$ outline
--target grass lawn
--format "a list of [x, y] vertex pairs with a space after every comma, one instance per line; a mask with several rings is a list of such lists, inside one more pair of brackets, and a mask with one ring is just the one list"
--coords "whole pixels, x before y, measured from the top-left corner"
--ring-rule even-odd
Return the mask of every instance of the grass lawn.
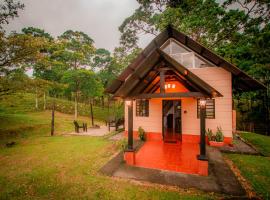
[[[154, 185], [142, 185], [129, 180], [119, 179], [109, 177], [101, 175], [98, 171], [120, 148], [118, 144], [102, 137], [72, 136], [66, 136], [61, 133], [73, 131], [73, 116], [56, 112], [56, 136], [50, 137], [50, 111], [34, 112], [29, 113], [24, 111], [25, 107], [18, 113], [13, 107], [0, 109], [0, 135], [1, 139], [0, 146], [0, 199], [126, 199], [214, 199], [220, 197], [213, 194], [204, 193], [196, 190], [183, 190]], [[15, 145], [9, 148], [5, 146], [5, 142], [16, 141]], [[79, 120], [85, 121], [90, 119], [85, 117], [80, 117]]]
[[251, 184], [256, 193], [261, 196], [265, 199], [270, 199], [270, 143], [270, 137], [253, 133], [244, 132], [240, 134], [243, 138], [255, 146], [262, 154], [267, 156], [242, 155], [238, 154], [224, 154], [230, 159], [231, 159], [241, 172], [241, 173]]
[[254, 133], [246, 132], [242, 132], [241, 135], [244, 139], [253, 144], [263, 155], [270, 156], [270, 137]]
[[250, 155], [228, 154], [225, 155], [230, 159], [231, 159], [241, 172], [241, 173], [251, 184], [256, 193], [264, 197], [264, 199], [270, 199], [270, 157], [256, 156]]

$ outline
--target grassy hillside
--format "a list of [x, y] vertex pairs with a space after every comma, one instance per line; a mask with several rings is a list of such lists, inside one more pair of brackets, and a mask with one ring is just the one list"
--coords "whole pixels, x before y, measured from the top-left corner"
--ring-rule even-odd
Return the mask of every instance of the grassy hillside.
[[[38, 104], [39, 106], [37, 110], [35, 107], [35, 95], [30, 93], [16, 93], [14, 94], [5, 96], [0, 99], [0, 113], [7, 113], [11, 114], [16, 113], [21, 113], [41, 111], [43, 110], [44, 102], [43, 97], [39, 97], [38, 100]], [[73, 114], [74, 112], [74, 102], [62, 99], [54, 98], [56, 99], [48, 97], [46, 105], [47, 109], [51, 109], [53, 100], [55, 100], [56, 104], [56, 110], [63, 113], [69, 114]], [[113, 115], [114, 111], [115, 111], [114, 108], [110, 108], [109, 112], [107, 108], [103, 108], [95, 106], [93, 106], [94, 118], [100, 121], [104, 121], [107, 120], [108, 116]], [[79, 115], [86, 116], [90, 116], [90, 106], [82, 103], [79, 103], [78, 107]], [[123, 112], [120, 108], [120, 112], [119, 115], [123, 115]]]
[[[51, 110], [43, 110], [43, 102], [41, 97], [39, 100], [39, 109], [35, 109], [35, 95], [28, 93], [22, 94], [20, 93], [6, 96], [0, 99], [0, 144], [4, 144], [9, 141], [13, 141], [14, 139], [18, 139], [28, 137], [49, 135], [50, 131], [51, 115]], [[74, 107], [73, 102], [65, 100], [59, 99], [55, 99], [56, 103], [56, 110], [61, 112], [56, 112], [55, 123], [55, 128], [56, 134], [70, 132], [74, 130], [73, 122], [74, 118], [73, 115], [67, 113], [74, 113]], [[81, 115], [78, 120], [80, 122], [85, 122], [89, 125], [91, 124], [89, 114], [89, 107], [83, 104], [79, 104], [79, 110]], [[101, 121], [104, 121], [108, 115], [108, 112], [104, 109], [98, 107], [94, 107], [95, 123], [97, 124], [104, 123]], [[50, 108], [52, 104], [52, 98], [48, 98], [47, 107]]]

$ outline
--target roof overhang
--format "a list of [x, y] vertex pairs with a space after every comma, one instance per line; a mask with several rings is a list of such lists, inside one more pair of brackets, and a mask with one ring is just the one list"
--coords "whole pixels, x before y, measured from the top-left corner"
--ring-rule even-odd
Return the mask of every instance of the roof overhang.
[[[115, 94], [113, 95], [118, 96], [126, 96], [123, 94], [124, 85], [129, 84], [131, 88], [134, 88], [138, 82], [143, 80], [143, 77], [152, 69], [148, 66], [146, 70], [141, 67], [144, 66], [151, 65], [151, 67], [158, 63], [159, 59], [164, 57], [168, 61], [176, 68], [180, 71], [187, 70], [184, 66], [182, 66], [168, 55], [160, 50], [160, 47], [170, 38], [174, 39], [190, 49], [203, 58], [209, 61], [218, 67], [221, 67], [228, 71], [232, 73], [233, 82], [233, 86], [234, 90], [245, 92], [263, 89], [267, 89], [263, 84], [249, 76], [249, 75], [242, 71], [237, 67], [230, 63], [207, 48], [203, 46], [186, 35], [176, 30], [169, 26], [154, 39], [150, 43], [118, 77], [112, 83], [106, 90], [107, 93]], [[189, 71], [190, 77], [194, 78], [194, 74]], [[211, 85], [209, 88], [207, 85], [207, 90], [211, 90]], [[198, 79], [199, 82], [202, 81]], [[217, 95], [222, 95], [218, 93]]]

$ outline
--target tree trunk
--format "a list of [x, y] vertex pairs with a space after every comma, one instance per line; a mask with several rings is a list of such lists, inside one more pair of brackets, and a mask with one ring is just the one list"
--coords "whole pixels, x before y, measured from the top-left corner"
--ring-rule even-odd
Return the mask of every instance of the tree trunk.
[[38, 109], [38, 92], [36, 87], [36, 91], [35, 102], [35, 107], [37, 111]]
[[93, 112], [92, 101], [90, 98], [90, 105], [91, 119], [92, 127], [94, 127], [94, 119]]
[[102, 107], [104, 110], [104, 96], [102, 94], [101, 99]]
[[74, 102], [75, 100], [74, 104], [75, 103], [74, 107], [75, 109], [75, 117], [74, 115], [75, 120], [77, 120], [78, 114], [78, 101], [77, 97], [79, 96], [77, 96], [78, 94], [76, 90], [75, 95]]
[[44, 105], [43, 109], [46, 110], [46, 92], [44, 90], [44, 96], [43, 94], [44, 101]]
[[55, 100], [53, 100], [52, 112], [51, 125], [51, 136], [55, 135], [54, 134], [54, 130], [55, 124], [54, 125], [55, 111]]

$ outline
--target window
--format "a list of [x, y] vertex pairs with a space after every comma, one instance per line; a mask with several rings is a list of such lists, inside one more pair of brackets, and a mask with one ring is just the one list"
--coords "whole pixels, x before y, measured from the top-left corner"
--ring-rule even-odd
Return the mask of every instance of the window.
[[[214, 119], [215, 117], [215, 99], [207, 99], [206, 102], [206, 118], [209, 119]], [[200, 118], [200, 107], [199, 98], [197, 101], [197, 118]]]
[[164, 52], [168, 54], [178, 62], [187, 68], [199, 68], [215, 66], [213, 64], [207, 61], [193, 51], [181, 44], [173, 39], [169, 39], [168, 41], [164, 43], [162, 47], [161, 47]]
[[149, 115], [149, 100], [136, 100], [136, 116], [148, 117]]

